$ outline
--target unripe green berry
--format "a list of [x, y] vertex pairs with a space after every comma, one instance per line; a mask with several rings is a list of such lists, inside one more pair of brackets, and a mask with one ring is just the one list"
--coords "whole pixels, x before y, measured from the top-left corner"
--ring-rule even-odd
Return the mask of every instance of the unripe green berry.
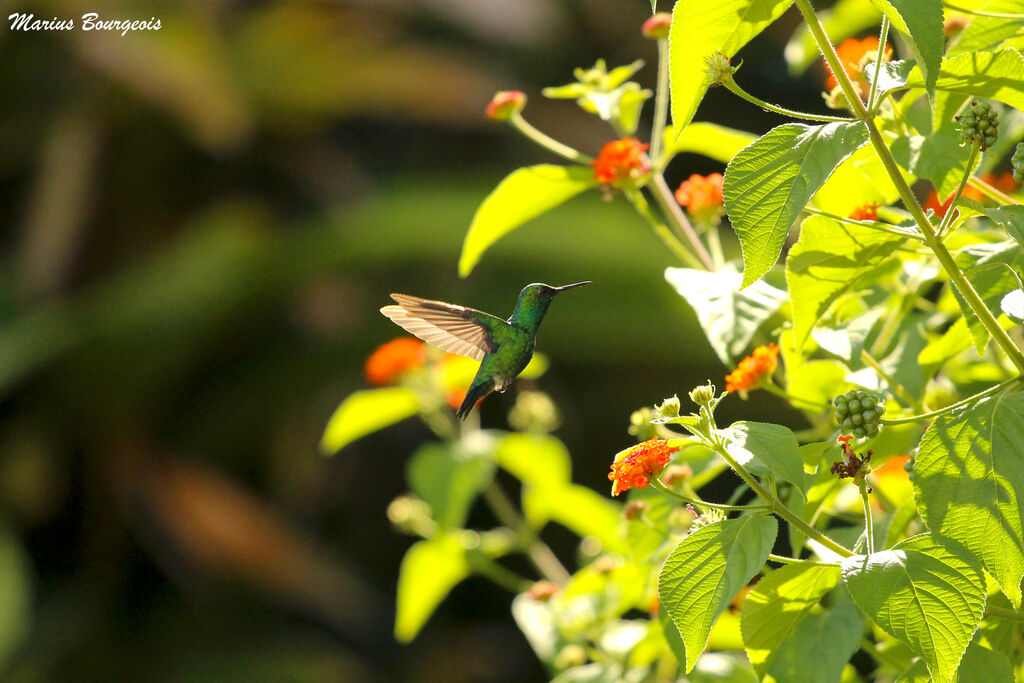
[[861, 403], [859, 399], [855, 399], [848, 402], [849, 413], [858, 413], [861, 409]]

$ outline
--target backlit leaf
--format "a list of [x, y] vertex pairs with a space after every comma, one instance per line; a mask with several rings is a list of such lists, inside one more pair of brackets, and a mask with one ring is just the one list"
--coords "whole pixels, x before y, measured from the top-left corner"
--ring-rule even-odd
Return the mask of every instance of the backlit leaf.
[[724, 200], [731, 223], [740, 240], [744, 259], [743, 287], [751, 284], [774, 266], [793, 223], [806, 204], [841, 162], [867, 141], [866, 129], [858, 122], [810, 126], [802, 124], [785, 124], [774, 129], [741, 151], [727, 167], [723, 188]]
[[414, 392], [404, 387], [388, 387], [384, 388], [356, 391], [343, 401], [329, 419], [320, 445], [323, 453], [332, 454], [353, 441], [416, 414], [419, 409], [419, 403]]
[[873, 4], [888, 17], [893, 28], [900, 33], [907, 42], [924, 76], [924, 84], [927, 91], [932, 92], [935, 86], [944, 49], [943, 19], [942, 0], [872, 0]]
[[459, 533], [451, 533], [415, 543], [407, 552], [401, 563], [397, 589], [397, 606], [395, 636], [400, 642], [409, 642], [415, 637], [432, 613], [452, 588], [468, 576], [470, 572], [465, 550], [458, 538]]

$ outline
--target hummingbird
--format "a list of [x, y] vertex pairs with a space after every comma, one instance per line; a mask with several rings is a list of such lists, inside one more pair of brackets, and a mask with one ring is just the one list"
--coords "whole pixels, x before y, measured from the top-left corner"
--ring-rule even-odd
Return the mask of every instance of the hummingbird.
[[592, 283], [585, 281], [559, 287], [538, 283], [529, 284], [521, 291], [514, 311], [507, 321], [491, 314], [463, 306], [396, 293], [390, 295], [398, 304], [381, 307], [381, 313], [415, 336], [446, 351], [482, 362], [456, 415], [463, 420], [479, 400], [494, 391], [504, 392], [527, 365], [534, 354], [538, 329], [555, 295], [562, 291]]

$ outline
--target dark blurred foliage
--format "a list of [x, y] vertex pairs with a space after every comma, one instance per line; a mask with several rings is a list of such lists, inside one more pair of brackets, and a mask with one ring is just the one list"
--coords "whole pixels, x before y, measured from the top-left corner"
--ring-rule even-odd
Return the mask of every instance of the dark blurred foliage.
[[[395, 580], [401, 555], [412, 541], [390, 530], [384, 512], [389, 501], [404, 490], [403, 459], [429, 432], [411, 421], [356, 443], [331, 460], [318, 455], [317, 443], [331, 410], [362, 383], [362, 362], [375, 346], [401, 333], [376, 311], [394, 290], [447, 299], [506, 315], [524, 283], [594, 280], [596, 285], [554, 306], [538, 343], [553, 361], [543, 384], [568, 416], [559, 433], [574, 454], [576, 479], [604, 491], [610, 455], [626, 445], [630, 411], [723, 374], [686, 307], [660, 275], [672, 259], [625, 204], [590, 194], [501, 240], [466, 281], [455, 276], [461, 240], [479, 200], [512, 167], [550, 159], [480, 113], [494, 90], [518, 87], [530, 95], [527, 117], [543, 130], [593, 154], [612, 133], [568, 102], [543, 100], [540, 87], [570, 81], [572, 68], [605, 57], [611, 65], [654, 56], [654, 46], [638, 34], [650, 4], [645, 0], [420, 0], [246, 3], [215, 0], [128, 4], [107, 0], [3, 4], [3, 16], [20, 10], [40, 17], [161, 18], [159, 33], [0, 32], [0, 88], [7, 102], [0, 116], [0, 218], [4, 226], [0, 292], [0, 654], [5, 680], [308, 681], [540, 681], [542, 672], [508, 615], [509, 594], [476, 579], [459, 586], [413, 645], [400, 648], [391, 637]], [[787, 79], [780, 49], [796, 19], [789, 16], [745, 50], [744, 82], [752, 91], [789, 105], [820, 106], [814, 70], [802, 84]], [[767, 116], [713, 91], [697, 117], [760, 132], [773, 125]], [[728, 417], [767, 418], [781, 410], [774, 398], [732, 403]], [[512, 398], [494, 395], [481, 410], [485, 425], [501, 425]], [[683, 157], [669, 179], [722, 169], [706, 159]], [[574, 551], [569, 533], [551, 528], [549, 541], [569, 561]], [[652, 63], [639, 76], [653, 86]]]

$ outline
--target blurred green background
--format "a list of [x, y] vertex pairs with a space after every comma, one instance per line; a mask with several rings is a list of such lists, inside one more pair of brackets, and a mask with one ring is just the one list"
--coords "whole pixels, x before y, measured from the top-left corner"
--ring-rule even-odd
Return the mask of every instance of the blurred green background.
[[[392, 532], [384, 514], [389, 501], [405, 490], [403, 464], [429, 430], [412, 420], [351, 445], [332, 460], [317, 454], [325, 420], [344, 397], [363, 386], [362, 364], [374, 347], [402, 333], [377, 312], [393, 290], [453, 301], [507, 316], [527, 282], [596, 282], [555, 304], [538, 340], [553, 366], [540, 384], [559, 401], [576, 480], [606, 492], [610, 457], [627, 444], [631, 411], [724, 374], [684, 303], [661, 277], [672, 258], [625, 202], [590, 193], [498, 242], [466, 281], [455, 274], [462, 238], [478, 203], [515, 166], [556, 160], [481, 115], [494, 90], [515, 88], [529, 94], [526, 117], [541, 129], [593, 155], [613, 133], [567, 101], [545, 101], [539, 88], [569, 82], [574, 66], [648, 60], [638, 80], [653, 87], [655, 46], [638, 32], [651, 7], [647, 0], [419, 0], [247, 3], [212, 0], [138, 4], [40, 1], [34, 4], [0, 2], [4, 11], [77, 19], [88, 10], [107, 18], [161, 19], [161, 31], [129, 34], [0, 31], [0, 219], [5, 227], [0, 292], [0, 668], [3, 680], [300, 681], [543, 681], [543, 672], [507, 612], [511, 595], [474, 579], [456, 589], [413, 644], [399, 647], [391, 636], [398, 561], [413, 539]], [[743, 51], [745, 86], [786, 105], [820, 108], [820, 69], [800, 81], [788, 77], [781, 50], [797, 20], [791, 14]], [[773, 124], [768, 116], [713, 90], [697, 117], [760, 133]], [[771, 398], [722, 406], [727, 418], [795, 420]], [[690, 174], [723, 170], [710, 160], [684, 155], [669, 170], [673, 187]], [[501, 426], [514, 397], [496, 395], [481, 409], [484, 426]], [[554, 527], [547, 540], [571, 564], [573, 537]]]

